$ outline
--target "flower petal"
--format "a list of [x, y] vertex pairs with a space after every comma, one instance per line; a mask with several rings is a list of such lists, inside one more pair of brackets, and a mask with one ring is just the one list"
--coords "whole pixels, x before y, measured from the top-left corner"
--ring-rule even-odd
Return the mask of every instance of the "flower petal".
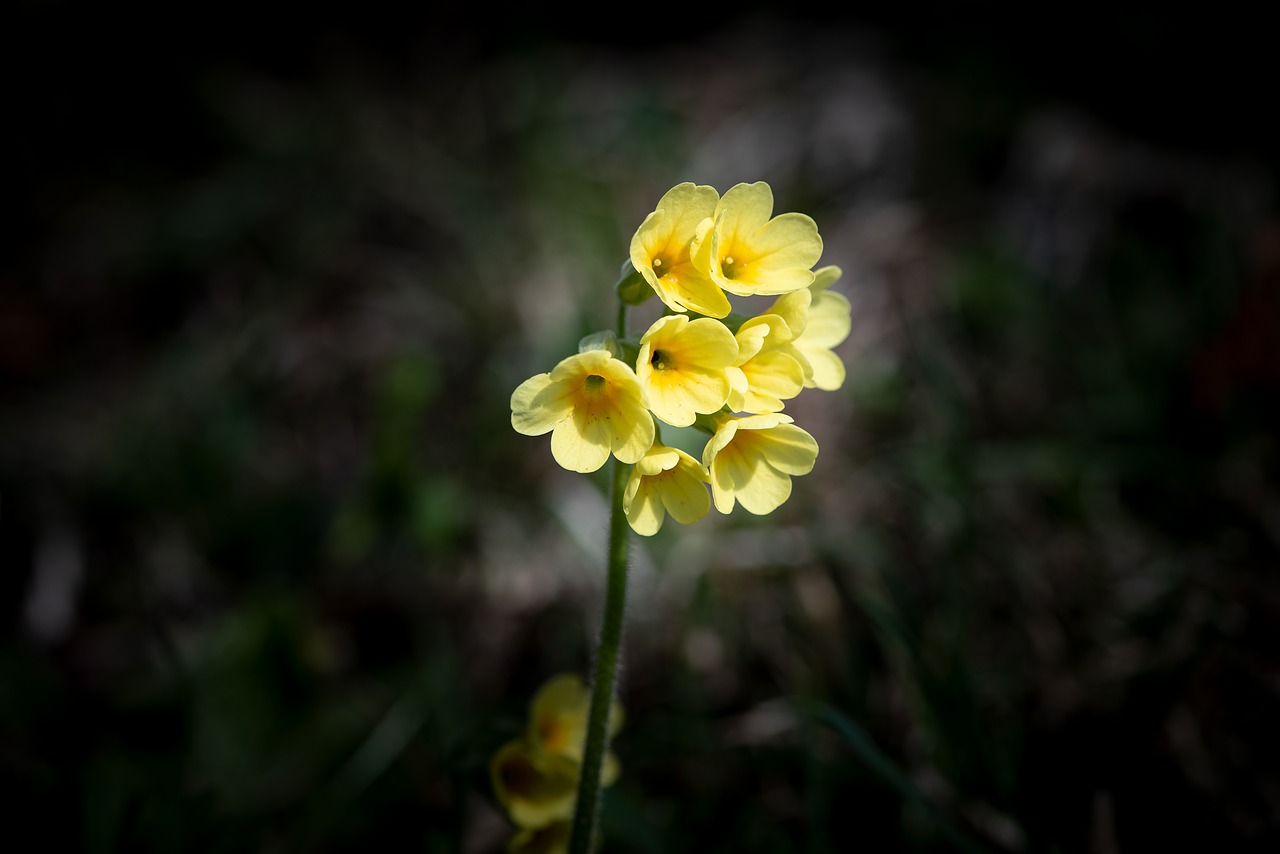
[[750, 237], [768, 222], [772, 213], [774, 201], [771, 186], [767, 183], [762, 181], [753, 183], [740, 183], [730, 188], [719, 201], [716, 207], [716, 231], [722, 235], [731, 236], [741, 239]]
[[711, 500], [705, 484], [705, 477], [667, 475], [663, 484], [661, 494], [663, 504], [669, 514], [680, 524], [690, 524], [706, 516], [710, 508]]
[[812, 470], [819, 452], [818, 444], [810, 433], [792, 424], [780, 424], [769, 430], [767, 436], [761, 438], [767, 441], [764, 451], [769, 465], [788, 475], [804, 475]]
[[572, 412], [572, 401], [561, 384], [553, 382], [550, 374], [542, 373], [529, 378], [519, 385], [511, 396], [512, 426], [519, 433], [532, 436], [542, 435], [551, 430]]
[[772, 512], [789, 498], [792, 490], [791, 478], [765, 463], [755, 466], [750, 478], [736, 486], [736, 498], [747, 511], [756, 515], [765, 515]]
[[[649, 483], [639, 483], [631, 502], [624, 502], [624, 508], [629, 524], [641, 536], [652, 536], [660, 530], [665, 517], [663, 504], [653, 484]], [[632, 477], [636, 476], [633, 469]]]
[[553, 457], [559, 465], [571, 471], [586, 473], [597, 471], [608, 459], [611, 448], [611, 440], [604, 420], [584, 419], [584, 413], [575, 410], [572, 415], [556, 425], [552, 432], [551, 447]]

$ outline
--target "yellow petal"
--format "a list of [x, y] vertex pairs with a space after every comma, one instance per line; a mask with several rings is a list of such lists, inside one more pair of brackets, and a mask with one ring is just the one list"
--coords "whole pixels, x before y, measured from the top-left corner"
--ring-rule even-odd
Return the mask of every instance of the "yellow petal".
[[614, 435], [612, 443], [612, 452], [623, 463], [632, 464], [639, 460], [652, 445], [655, 435], [655, 427], [648, 408], [639, 396], [629, 397], [619, 401], [618, 415], [620, 419], [618, 424], [614, 425], [618, 432]]
[[807, 325], [801, 338], [810, 345], [833, 347], [843, 342], [848, 336], [851, 330], [851, 306], [848, 299], [840, 293], [824, 292], [815, 298], [809, 312]]
[[680, 524], [691, 524], [705, 517], [710, 507], [710, 496], [705, 485], [707, 479], [698, 466], [699, 476], [688, 475], [683, 477], [671, 477], [662, 486], [662, 502], [667, 512]]
[[495, 753], [490, 762], [490, 777], [495, 796], [513, 822], [522, 827], [537, 827], [571, 817], [577, 792], [578, 776], [577, 766], [570, 761], [553, 757], [540, 760], [527, 750], [523, 741], [518, 739], [506, 743]]
[[778, 296], [766, 314], [779, 316], [786, 324], [794, 338], [800, 337], [804, 334], [809, 318], [809, 311], [814, 298], [808, 288], [798, 290]]
[[765, 340], [771, 332], [768, 316], [749, 318], [742, 324], [736, 335], [738, 346], [738, 356], [736, 364], [741, 365], [756, 355], [765, 346]]
[[815, 277], [810, 269], [821, 257], [823, 245], [816, 223], [811, 217], [801, 213], [784, 213], [772, 219], [751, 236], [751, 248], [756, 256], [756, 263], [760, 268], [780, 271], [789, 268], [803, 269], [810, 272], [804, 287], [811, 285]]
[[542, 373], [527, 379], [513, 392], [510, 404], [512, 412], [512, 426], [519, 433], [533, 436], [546, 434], [571, 413], [572, 403], [559, 384], [554, 384], [549, 373]]
[[814, 281], [810, 287], [810, 291], [816, 296], [821, 292], [824, 291], [837, 281], [842, 275], [842, 269], [836, 265], [828, 265], [814, 270]]
[[551, 447], [554, 460], [565, 469], [581, 473], [589, 473], [599, 470], [609, 457], [612, 441], [605, 422], [597, 420], [584, 420], [582, 414], [575, 411], [572, 416], [558, 423], [552, 432]]
[[812, 387], [827, 391], [834, 391], [842, 387], [846, 377], [846, 369], [842, 360], [828, 348], [817, 350], [805, 350], [804, 352], [811, 369], [810, 377], [806, 379], [806, 387]]
[[812, 470], [819, 452], [818, 444], [811, 434], [793, 424], [780, 424], [767, 431], [767, 441], [764, 452], [769, 465], [788, 475], [804, 475]]
[[716, 217], [716, 232], [729, 237], [747, 238], [767, 223], [771, 216], [774, 202], [771, 187], [764, 181], [749, 184], [741, 183], [729, 189], [719, 201], [715, 209]]
[[[624, 509], [630, 526], [637, 533], [643, 536], [653, 536], [661, 529], [665, 516], [663, 504], [655, 488], [650, 484], [644, 484], [637, 481], [637, 489], [630, 501], [624, 501]], [[634, 470], [631, 477], [636, 477]]]
[[755, 515], [766, 515], [772, 512], [789, 498], [792, 490], [791, 478], [768, 465], [764, 464], [753, 467], [750, 476], [735, 484], [736, 489], [735, 497], [745, 510]]
[[748, 382], [748, 390], [744, 396], [742, 410], [754, 413], [775, 412], [783, 409], [783, 401], [796, 397], [804, 387], [805, 374], [803, 365], [789, 354], [781, 351], [767, 351], [759, 354], [742, 368]]

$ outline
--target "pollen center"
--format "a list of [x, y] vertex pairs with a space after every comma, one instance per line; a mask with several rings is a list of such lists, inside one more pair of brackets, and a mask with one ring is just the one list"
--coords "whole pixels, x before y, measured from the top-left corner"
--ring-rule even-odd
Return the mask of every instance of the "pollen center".
[[673, 367], [673, 361], [668, 353], [659, 349], [654, 349], [651, 360], [651, 364], [656, 370], [665, 371]]
[[723, 275], [727, 278], [733, 279], [735, 276], [735, 259], [731, 256], [726, 256], [722, 261], [721, 265]]
[[602, 376], [594, 374], [590, 374], [584, 379], [583, 384], [584, 391], [590, 394], [597, 394], [603, 392], [607, 384], [607, 380]]

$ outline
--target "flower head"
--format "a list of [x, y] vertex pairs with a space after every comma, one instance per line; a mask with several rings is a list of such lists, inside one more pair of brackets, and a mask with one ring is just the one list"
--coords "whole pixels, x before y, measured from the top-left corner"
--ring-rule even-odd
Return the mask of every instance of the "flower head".
[[642, 390], [632, 368], [606, 350], [590, 350], [565, 358], [549, 373], [535, 375], [520, 385], [511, 396], [512, 424], [517, 433], [534, 436], [552, 432], [551, 445], [553, 456], [560, 465], [569, 470], [584, 473], [597, 471], [612, 453], [622, 462], [633, 463], [640, 459], [652, 443], [655, 430]]
[[571, 818], [578, 787], [578, 765], [565, 757], [540, 755], [530, 750], [524, 739], [516, 739], [506, 743], [495, 753], [490, 762], [490, 777], [495, 795], [513, 822], [520, 827], [534, 828], [546, 826], [554, 821]]
[[658, 318], [641, 339], [636, 372], [653, 413], [672, 426], [691, 426], [698, 414], [710, 414], [722, 408], [730, 394], [730, 380], [725, 370], [736, 362], [739, 345], [724, 323], [708, 318], [690, 319], [683, 314]]
[[[581, 678], [574, 674], [561, 674], [550, 679], [539, 689], [531, 704], [527, 738], [533, 752], [543, 755], [565, 758], [575, 763], [581, 763], [590, 705], [590, 695]], [[621, 707], [615, 699], [610, 710], [610, 736], [621, 728], [623, 714]]]
[[767, 182], [739, 183], [726, 192], [716, 204], [711, 223], [701, 223], [691, 249], [694, 264], [720, 288], [740, 296], [784, 294], [807, 287], [815, 279], [811, 269], [821, 256], [823, 244], [813, 219], [801, 213], [786, 213], [772, 217], [773, 195]]
[[686, 182], [674, 186], [663, 195], [654, 211], [647, 216], [633, 236], [630, 246], [631, 263], [644, 277], [660, 298], [672, 310], [678, 312], [692, 311], [711, 317], [726, 317], [731, 309], [728, 299], [706, 272], [694, 265], [690, 252], [700, 224], [710, 220], [720, 196], [713, 187]]
[[[591, 698], [581, 679], [575, 674], [562, 674], [545, 681], [531, 702], [528, 721], [523, 735], [504, 744], [491, 758], [489, 772], [495, 796], [513, 822], [522, 829], [542, 829], [571, 817], [576, 799]], [[620, 764], [615, 754], [608, 752], [602, 767], [601, 786], [613, 785], [620, 773]], [[621, 728], [623, 711], [615, 699], [610, 711], [610, 734]], [[535, 837], [526, 837], [521, 844], [533, 843]]]
[[710, 509], [710, 499], [707, 489], [708, 476], [697, 460], [682, 450], [655, 444], [633, 469], [625, 487], [623, 507], [631, 526], [639, 535], [650, 536], [656, 534], [668, 513], [680, 524], [689, 524], [703, 518]]
[[703, 462], [709, 471], [712, 494], [717, 511], [729, 514], [737, 501], [749, 512], [758, 515], [768, 514], [785, 502], [791, 494], [791, 477], [806, 474], [813, 469], [819, 446], [809, 433], [791, 423], [793, 419], [781, 413], [724, 418], [703, 451]]

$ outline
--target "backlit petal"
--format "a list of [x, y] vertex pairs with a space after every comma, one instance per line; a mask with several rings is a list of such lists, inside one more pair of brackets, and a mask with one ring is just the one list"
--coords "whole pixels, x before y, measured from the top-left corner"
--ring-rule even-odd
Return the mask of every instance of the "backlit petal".
[[541, 435], [553, 429], [555, 425], [567, 417], [572, 409], [572, 402], [561, 385], [553, 383], [550, 374], [542, 373], [525, 380], [513, 393], [511, 398], [512, 426], [519, 433], [532, 436]]
[[584, 421], [580, 413], [575, 412], [573, 416], [561, 421], [552, 431], [551, 448], [553, 456], [557, 463], [566, 469], [581, 473], [589, 473], [598, 470], [608, 458], [611, 448], [609, 433], [604, 427], [604, 422], [597, 420]]

